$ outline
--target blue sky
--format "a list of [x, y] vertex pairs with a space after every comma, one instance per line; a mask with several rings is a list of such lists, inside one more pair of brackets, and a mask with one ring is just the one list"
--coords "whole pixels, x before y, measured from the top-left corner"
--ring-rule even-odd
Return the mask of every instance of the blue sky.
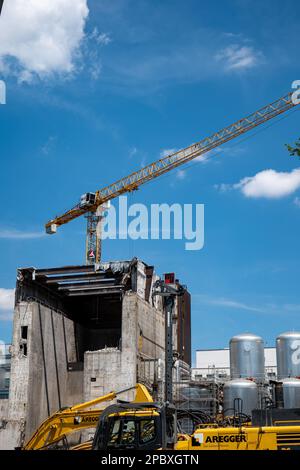
[[[17, 268], [28, 266], [44, 267], [84, 263], [85, 219], [77, 220], [65, 226], [53, 237], [43, 236], [44, 222], [74, 205], [82, 193], [100, 188], [158, 158], [164, 150], [182, 148], [216, 131], [290, 91], [292, 82], [300, 78], [298, 37], [300, 22], [300, 6], [298, 0], [270, 0], [188, 1], [170, 0], [90, 0], [32, 1], [35, 11], [29, 11], [23, 0], [10, 0], [4, 7], [0, 21], [0, 76], [7, 85], [7, 104], [0, 106], [0, 156], [1, 160], [0, 195], [2, 203], [0, 225], [0, 337], [9, 343], [12, 329], [10, 308]], [[294, 142], [299, 136], [299, 115], [297, 111], [227, 145], [204, 163], [199, 162], [155, 180], [128, 197], [130, 202], [155, 203], [205, 203], [205, 246], [200, 252], [185, 251], [183, 241], [145, 240], [105, 241], [104, 260], [123, 259], [137, 256], [155, 267], [158, 273], [173, 271], [192, 293], [193, 348], [225, 347], [232, 335], [248, 330], [260, 335], [272, 346], [276, 335], [285, 330], [300, 329], [299, 267], [300, 193], [299, 160], [289, 157], [284, 144]], [[56, 11], [52, 6], [58, 3], [61, 8]]]

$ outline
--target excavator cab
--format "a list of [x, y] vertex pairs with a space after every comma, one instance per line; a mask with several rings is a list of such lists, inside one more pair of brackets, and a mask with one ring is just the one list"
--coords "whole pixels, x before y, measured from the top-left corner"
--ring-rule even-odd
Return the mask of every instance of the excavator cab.
[[158, 405], [154, 403], [125, 403], [123, 404], [111, 405], [102, 414], [99, 420], [98, 425], [93, 442], [92, 450], [120, 450], [124, 449], [145, 450], [151, 450], [172, 448], [176, 441], [176, 415], [175, 410], [171, 407]]

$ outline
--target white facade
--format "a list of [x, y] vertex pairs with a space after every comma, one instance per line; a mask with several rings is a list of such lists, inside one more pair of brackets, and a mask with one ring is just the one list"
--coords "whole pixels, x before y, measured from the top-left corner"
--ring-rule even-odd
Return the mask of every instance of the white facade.
[[0, 343], [0, 399], [3, 399], [8, 398], [9, 387], [10, 371], [10, 345], [7, 345], [1, 342]]
[[[193, 377], [204, 378], [230, 378], [230, 357], [229, 348], [225, 348], [222, 349], [196, 350], [196, 367], [192, 371]], [[276, 376], [277, 369], [276, 356], [276, 347], [268, 347], [264, 349], [265, 353], [265, 360], [266, 378], [272, 378]]]

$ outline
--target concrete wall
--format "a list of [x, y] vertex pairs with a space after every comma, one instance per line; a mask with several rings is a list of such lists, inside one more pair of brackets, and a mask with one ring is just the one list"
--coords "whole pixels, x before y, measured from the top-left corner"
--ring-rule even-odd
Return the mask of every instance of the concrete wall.
[[[11, 448], [22, 445], [48, 415], [62, 407], [71, 405], [82, 401], [83, 394], [82, 379], [83, 372], [79, 371], [68, 372], [67, 367], [67, 362], [76, 362], [76, 355], [74, 325], [72, 321], [42, 305], [39, 306], [36, 302], [21, 302], [15, 307], [11, 367], [11, 378], [9, 400], [8, 425], [6, 431], [6, 436], [1, 438]], [[21, 338], [21, 326], [28, 326], [27, 341]]]
[[7, 417], [8, 413], [8, 399], [1, 399], [0, 402], [0, 422], [1, 420], [1, 419]]
[[[134, 386], [136, 382], [136, 367], [137, 333], [137, 300], [138, 298], [136, 294], [126, 293], [123, 300], [122, 317], [121, 350], [117, 348], [105, 348], [101, 350], [85, 353], [84, 364], [84, 397], [86, 401], [107, 393], [111, 391], [117, 391]], [[133, 396], [132, 392], [123, 396], [123, 399], [131, 399]]]
[[[40, 327], [39, 308], [38, 304], [35, 304], [31, 334], [30, 355], [30, 374], [29, 379], [28, 402], [26, 433], [28, 438], [37, 427], [48, 415], [48, 402], [50, 415], [61, 407], [70, 406], [82, 400], [82, 371], [67, 372], [67, 362], [76, 362], [76, 355], [74, 325], [72, 321], [44, 306], [40, 306], [41, 314], [42, 337]], [[44, 368], [42, 338], [44, 344], [45, 367]]]
[[[154, 359], [164, 358], [164, 316], [162, 312], [157, 310], [148, 303], [142, 299], [136, 293], [128, 292], [124, 295], [122, 310], [122, 325], [121, 348], [106, 348], [98, 351], [86, 352], [84, 360], [84, 398], [86, 401], [105, 394], [113, 390], [118, 391], [131, 387], [134, 387], [143, 371], [139, 369], [140, 362], [139, 357]], [[122, 399], [132, 400], [134, 396], [134, 392], [129, 392], [121, 396]]]
[[142, 347], [138, 348], [139, 353], [148, 358], [158, 359], [159, 358], [164, 358], [165, 342], [165, 316], [161, 309], [156, 309], [149, 303], [139, 298], [136, 303], [137, 307], [137, 321], [138, 333], [142, 338]]
[[24, 439], [24, 435], [25, 425], [24, 420], [5, 420], [2, 428], [0, 428], [0, 450], [12, 450], [17, 447], [20, 447], [21, 443]]

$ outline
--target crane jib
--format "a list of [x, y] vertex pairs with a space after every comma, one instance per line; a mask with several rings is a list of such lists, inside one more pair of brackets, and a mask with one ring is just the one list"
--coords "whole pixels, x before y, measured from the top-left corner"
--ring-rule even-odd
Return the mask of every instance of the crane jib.
[[104, 188], [99, 190], [95, 194], [95, 200], [94, 204], [87, 207], [76, 206], [62, 215], [54, 218], [46, 224], [46, 229], [53, 225], [57, 226], [62, 225], [88, 212], [96, 210], [98, 206], [126, 192], [134, 190], [143, 184], [183, 164], [188, 162], [201, 155], [208, 152], [221, 145], [241, 135], [285, 112], [298, 105], [292, 102], [292, 93], [289, 94], [270, 104], [246, 117], [202, 140], [193, 144], [190, 146], [158, 160]]

